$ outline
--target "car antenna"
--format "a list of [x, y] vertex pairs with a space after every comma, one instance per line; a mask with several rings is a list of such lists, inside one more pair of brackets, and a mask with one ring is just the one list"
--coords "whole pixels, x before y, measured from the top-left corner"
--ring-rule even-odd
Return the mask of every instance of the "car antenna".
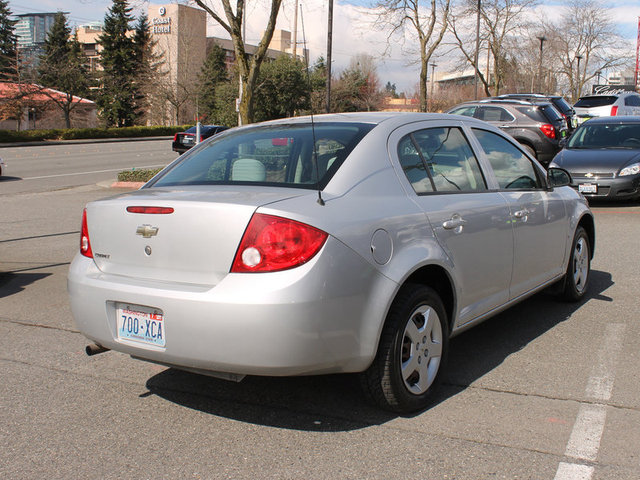
[[[320, 183], [320, 182], [316, 136], [315, 135], [315, 126], [313, 112], [313, 102], [311, 97], [310, 100], [311, 107], [310, 116], [312, 131], [313, 149], [313, 160], [315, 167], [317, 183], [318, 195], [317, 203], [321, 206], [325, 206], [325, 203], [322, 197]], [[312, 89], [309, 68], [309, 59], [305, 52], [304, 46], [302, 52], [306, 69], [307, 80], [310, 94]], [[300, 4], [300, 13], [303, 38], [303, 43], [306, 47], [306, 35], [304, 25], [304, 20], [303, 11]], [[298, 8], [298, 4], [296, 0], [296, 8]], [[295, 47], [293, 51], [297, 51]]]

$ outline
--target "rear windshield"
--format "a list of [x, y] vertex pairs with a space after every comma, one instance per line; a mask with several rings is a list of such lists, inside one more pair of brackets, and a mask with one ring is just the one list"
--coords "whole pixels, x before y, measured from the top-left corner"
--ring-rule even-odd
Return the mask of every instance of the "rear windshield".
[[607, 95], [603, 96], [593, 96], [580, 98], [573, 107], [580, 107], [584, 108], [599, 107], [604, 106], [611, 105], [617, 100], [618, 96], [612, 96]]
[[566, 115], [572, 114], [573, 113], [573, 109], [565, 99], [561, 97], [555, 97], [551, 99], [551, 101], [558, 110]]
[[562, 120], [562, 117], [558, 110], [550, 104], [546, 105], [543, 105], [540, 107], [545, 116], [552, 122]]
[[578, 128], [571, 137], [567, 145], [568, 148], [579, 149], [596, 149], [605, 148], [640, 149], [640, 123], [618, 124], [607, 124], [586, 122]]
[[203, 143], [184, 156], [185, 157], [148, 186], [156, 187], [217, 184], [223, 185], [236, 184], [253, 184], [310, 188], [323, 188], [355, 146], [375, 126], [371, 124], [351, 123], [321, 123], [312, 128], [311, 124], [281, 125], [263, 125], [213, 137], [215, 140]]

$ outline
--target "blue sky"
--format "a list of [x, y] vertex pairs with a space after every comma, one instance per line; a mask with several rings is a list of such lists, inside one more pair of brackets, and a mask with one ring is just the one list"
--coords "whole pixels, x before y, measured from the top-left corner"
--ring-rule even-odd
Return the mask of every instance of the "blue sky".
[[[334, 69], [339, 71], [348, 66], [353, 56], [362, 53], [372, 54], [378, 61], [378, 72], [382, 85], [389, 81], [396, 84], [399, 91], [404, 91], [410, 94], [415, 90], [418, 78], [418, 67], [410, 64], [406, 53], [397, 48], [383, 57], [386, 35], [365, 24], [366, 16], [362, 11], [364, 6], [371, 4], [371, 0], [334, 0], [334, 32], [333, 47]], [[106, 12], [112, 3], [111, 0], [9, 0], [9, 7], [15, 14], [39, 12], [55, 12], [61, 10], [69, 13], [68, 17], [71, 24], [76, 25], [102, 21]], [[326, 47], [326, 38], [327, 0], [297, 0], [302, 2], [307, 44], [311, 54], [312, 61], [321, 55], [325, 55]], [[614, 20], [618, 25], [621, 33], [629, 42], [632, 56], [635, 52], [635, 42], [640, 5], [637, 0], [619, 0], [611, 8], [612, 2], [597, 0], [610, 10]], [[270, 0], [248, 0], [247, 6], [248, 16], [247, 39], [248, 43], [257, 43], [265, 23], [263, 19], [265, 14], [264, 4]], [[294, 0], [283, 0], [283, 10], [280, 15], [278, 28], [292, 31]], [[553, 0], [543, 0], [540, 7], [551, 16], [557, 9], [567, 3]], [[150, 1], [140, 0], [130, 0], [130, 5], [137, 8], [137, 12], [146, 11]], [[220, 28], [211, 25], [207, 34], [218, 36], [227, 36]], [[163, 4], [171, 1], [158, 0], [150, 3]], [[439, 59], [436, 63], [445, 64], [447, 59]], [[299, 29], [299, 36], [303, 35]]]

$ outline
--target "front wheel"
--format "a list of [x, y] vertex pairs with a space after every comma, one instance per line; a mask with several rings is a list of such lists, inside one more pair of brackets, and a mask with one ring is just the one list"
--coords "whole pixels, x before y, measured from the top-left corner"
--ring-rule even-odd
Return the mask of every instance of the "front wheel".
[[588, 287], [590, 274], [590, 259], [591, 259], [589, 238], [584, 228], [580, 226], [576, 229], [573, 241], [569, 263], [565, 276], [564, 289], [561, 296], [565, 300], [574, 302], [582, 299], [586, 292]]
[[436, 292], [430, 288], [420, 285], [411, 284], [402, 288], [390, 309], [382, 334], [377, 354], [371, 366], [361, 374], [362, 385], [366, 396], [384, 409], [405, 413], [426, 408], [440, 379], [447, 358], [449, 333], [447, 318], [443, 304]]

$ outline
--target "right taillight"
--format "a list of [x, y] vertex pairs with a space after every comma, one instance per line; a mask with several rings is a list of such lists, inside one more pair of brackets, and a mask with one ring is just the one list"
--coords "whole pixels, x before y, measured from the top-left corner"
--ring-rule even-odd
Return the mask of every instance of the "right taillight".
[[269, 272], [280, 271], [296, 267], [305, 263], [315, 256], [324, 244], [328, 236], [325, 232], [303, 223], [281, 217], [262, 214], [254, 214], [242, 238], [231, 269], [232, 273]]
[[93, 258], [93, 255], [90, 241], [89, 236], [87, 224], [87, 212], [85, 207], [83, 212], [82, 219], [81, 231], [80, 248], [80, 253], [85, 256], [89, 258]]
[[551, 139], [555, 139], [556, 137], [556, 131], [553, 125], [549, 124], [544, 124], [540, 126], [540, 128], [544, 135]]
[[618, 106], [612, 106], [611, 111], [611, 116], [617, 116], [618, 108]]

